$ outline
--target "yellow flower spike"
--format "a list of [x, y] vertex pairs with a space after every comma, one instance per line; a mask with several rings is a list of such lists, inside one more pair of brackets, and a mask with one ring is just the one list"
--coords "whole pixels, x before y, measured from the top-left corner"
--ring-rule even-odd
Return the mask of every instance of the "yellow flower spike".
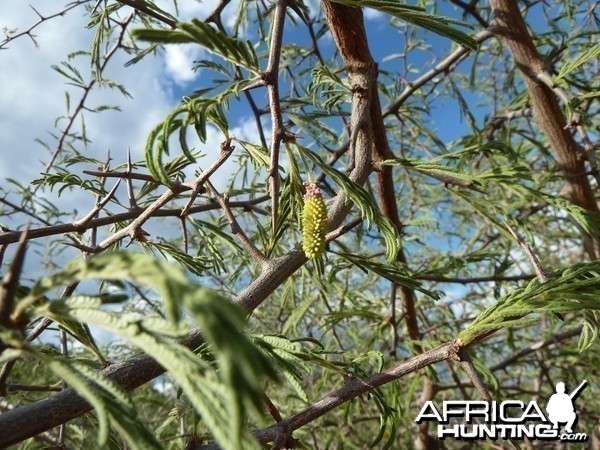
[[305, 182], [306, 193], [303, 198], [304, 204], [302, 218], [303, 251], [309, 259], [316, 259], [324, 253], [326, 245], [325, 236], [328, 228], [327, 215], [327, 211], [324, 200], [319, 188], [316, 185]]

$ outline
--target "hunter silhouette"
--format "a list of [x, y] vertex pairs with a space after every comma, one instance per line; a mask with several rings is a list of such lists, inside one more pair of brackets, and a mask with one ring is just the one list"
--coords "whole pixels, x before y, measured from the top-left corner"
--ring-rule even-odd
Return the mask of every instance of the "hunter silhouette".
[[559, 428], [559, 423], [567, 423], [565, 429], [568, 433], [572, 433], [572, 428], [577, 418], [573, 404], [573, 399], [580, 391], [586, 383], [585, 379], [570, 395], [565, 393], [565, 385], [562, 381], [556, 384], [556, 393], [551, 396], [546, 409], [550, 420], [553, 424], [553, 428], [555, 429]]

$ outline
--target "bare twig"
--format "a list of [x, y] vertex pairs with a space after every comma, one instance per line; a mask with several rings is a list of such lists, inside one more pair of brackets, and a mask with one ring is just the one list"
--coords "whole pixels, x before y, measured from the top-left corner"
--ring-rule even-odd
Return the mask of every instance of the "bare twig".
[[360, 218], [354, 220], [351, 222], [342, 226], [337, 229], [330, 232], [325, 237], [327, 242], [333, 241], [342, 235], [350, 231], [361, 223], [364, 219]]
[[530, 280], [536, 276], [529, 274], [510, 276], [489, 276], [465, 278], [449, 277], [433, 275], [421, 275], [417, 274], [414, 278], [421, 280], [431, 281], [445, 283], [469, 284], [474, 283], [499, 282], [508, 282]]
[[270, 154], [271, 160], [269, 170], [269, 175], [271, 180], [270, 187], [272, 203], [272, 213], [271, 228], [273, 235], [276, 233], [277, 225], [279, 194], [279, 158], [280, 148], [282, 140], [287, 139], [282, 117], [279, 93], [279, 85], [278, 81], [283, 35], [287, 4], [287, 0], [277, 0], [274, 12], [273, 22], [271, 32], [271, 36], [268, 67], [266, 72], [263, 75], [263, 79], [267, 85], [272, 125], [272, 132]]
[[39, 17], [38, 21], [25, 30], [16, 34], [8, 33], [5, 39], [0, 42], [0, 50], [5, 49], [7, 44], [23, 36], [29, 36], [37, 48], [38, 46], [37, 42], [33, 33], [34, 29], [43, 23], [54, 18], [63, 16], [71, 10], [83, 4], [90, 2], [92, 0], [81, 0], [77, 1], [74, 1], [70, 3], [62, 10], [56, 13], [46, 16], [41, 15], [37, 10], [30, 5], [30, 6]]
[[203, 188], [203, 185], [214, 172], [230, 157], [234, 150], [234, 148], [231, 144], [231, 139], [228, 139], [221, 144], [221, 148], [219, 156], [215, 162], [193, 182], [188, 184], [184, 183], [182, 184], [188, 187], [193, 191], [188, 202], [181, 212], [182, 217], [186, 216], [197, 196]]
[[[82, 86], [83, 93], [73, 113], [68, 116], [68, 122], [65, 128], [63, 129], [49, 162], [45, 166], [44, 174], [49, 173], [59, 155], [64, 149], [65, 140], [70, 136], [70, 132], [77, 118], [85, 108], [85, 104], [92, 90], [99, 80], [100, 74], [104, 71], [112, 57], [113, 57], [121, 46], [126, 33], [127, 27], [135, 15], [134, 11], [120, 23], [121, 30], [114, 45], [105, 55], [99, 69], [98, 77], [91, 79], [86, 85]], [[33, 190], [36, 192], [40, 185]]]
[[[138, 207], [135, 197], [132, 180], [131, 178], [126, 178], [127, 191], [130, 207], [132, 209], [137, 209]], [[133, 168], [131, 158], [131, 152], [129, 147], [127, 153], [127, 171], [128, 175], [133, 173]]]
[[467, 350], [462, 347], [458, 354], [460, 359], [460, 364], [463, 369], [471, 381], [473, 385], [477, 390], [482, 398], [486, 401], [490, 403], [494, 400], [493, 399], [484, 384], [476, 370], [473, 364], [469, 354]]
[[577, 336], [581, 333], [583, 326], [582, 325], [563, 333], [551, 337], [542, 341], [539, 341], [526, 347], [515, 353], [508, 358], [499, 363], [492, 366], [489, 370], [494, 371], [503, 370], [515, 362], [532, 353], [534, 353], [543, 348], [552, 347], [565, 340]]
[[539, 260], [528, 243], [522, 240], [520, 236], [516, 232], [507, 222], [503, 222], [505, 226], [518, 243], [531, 263], [535, 271], [537, 276], [541, 282], [545, 282], [549, 279]]
[[222, 23], [221, 15], [226, 6], [230, 3], [231, 0], [221, 0], [219, 3], [206, 19], [205, 22], [208, 23], [212, 22], [216, 24], [219, 29], [223, 31], [224, 27]]
[[[66, 224], [52, 225], [45, 227], [35, 229], [31, 229], [28, 235], [28, 240], [57, 235], [61, 235], [73, 232], [81, 232], [85, 230], [78, 229], [71, 223]], [[94, 219], [87, 225], [87, 229], [109, 225], [126, 221], [138, 218], [144, 213], [145, 209], [137, 209], [113, 215]], [[251, 207], [269, 200], [270, 196], [262, 196], [254, 199], [241, 201], [229, 201], [229, 208], [246, 208]], [[220, 208], [219, 204], [215, 201], [211, 201], [199, 204], [190, 208], [187, 215], [196, 214], [202, 212], [216, 210]], [[181, 214], [181, 209], [161, 209], [151, 212], [150, 217], [179, 217]], [[0, 245], [17, 242], [21, 236], [21, 232], [17, 231], [11, 231], [0, 235]]]
[[473, 3], [467, 3], [461, 0], [449, 0], [454, 4], [458, 6], [464, 10], [468, 14], [472, 16], [483, 28], [487, 28], [489, 25], [487, 21], [482, 17]]
[[22, 391], [27, 392], [60, 392], [63, 388], [56, 386], [32, 385], [10, 384], [6, 388], [6, 392], [9, 393]]
[[[406, 100], [416, 91], [439, 75], [449, 72], [454, 65], [459, 63], [470, 54], [471, 49], [464, 46], [460, 46], [441, 61], [437, 65], [414, 81], [408, 83], [408, 85], [398, 97], [389, 105], [384, 109], [383, 114], [384, 117], [395, 114]], [[494, 36], [491, 31], [485, 30], [476, 34], [473, 39], [479, 44]]]
[[249, 238], [240, 226], [231, 209], [228, 203], [228, 199], [224, 198], [214, 187], [210, 181], [206, 181], [206, 185], [211, 193], [223, 210], [227, 218], [231, 228], [231, 232], [238, 237], [243, 246], [250, 255], [257, 263], [263, 267], [269, 264], [269, 260], [265, 256], [254, 244]]
[[104, 207], [114, 196], [120, 184], [121, 180], [119, 179], [115, 184], [113, 188], [107, 194], [103, 199], [99, 199], [94, 208], [94, 209], [81, 219], [80, 219], [72, 223], [78, 229], [85, 229], [92, 219], [93, 220]]

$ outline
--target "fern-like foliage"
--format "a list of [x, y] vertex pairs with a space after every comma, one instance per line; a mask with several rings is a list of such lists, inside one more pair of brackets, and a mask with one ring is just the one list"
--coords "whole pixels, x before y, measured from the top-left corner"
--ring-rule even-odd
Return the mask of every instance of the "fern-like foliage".
[[207, 50], [217, 55], [234, 64], [245, 68], [251, 72], [259, 75], [259, 65], [257, 56], [250, 42], [244, 42], [238, 39], [228, 36], [209, 25], [197, 19], [192, 19], [191, 23], [178, 23], [177, 28], [173, 30], [163, 29], [139, 29], [132, 32], [133, 37], [139, 40], [152, 43], [167, 44], [197, 43]]
[[440, 35], [451, 39], [456, 42], [469, 48], [476, 49], [478, 44], [468, 35], [451, 25], [457, 25], [470, 28], [470, 26], [464, 22], [441, 16], [427, 13], [426, 10], [420, 7], [401, 3], [394, 0], [333, 0], [337, 3], [345, 4], [350, 6], [371, 8], [386, 13], [422, 28], [426, 29]]
[[[61, 323], [97, 326], [120, 336], [160, 362], [168, 370], [221, 445], [227, 448], [252, 448], [254, 440], [243, 426], [246, 409], [258, 411], [264, 380], [277, 378], [270, 360], [242, 331], [245, 321], [243, 312], [235, 305], [211, 290], [197, 286], [176, 266], [144, 254], [113, 253], [104, 254], [87, 261], [74, 261], [57, 274], [40, 280], [17, 305], [17, 313], [49, 317]], [[52, 359], [52, 370], [77, 390], [95, 407], [101, 428], [100, 443], [105, 441], [109, 422], [115, 426], [132, 448], [158, 448], [150, 433], [140, 428], [126, 395], [96, 372], [85, 371], [73, 364]], [[80, 296], [53, 301], [39, 301], [65, 283], [84, 280], [130, 281], [153, 289], [162, 297], [168, 318], [111, 312], [102, 306], [104, 297]], [[190, 324], [183, 321], [184, 311], [191, 314], [214, 354], [214, 361], [204, 360], [172, 339], [186, 336], [190, 331]], [[44, 357], [28, 347], [28, 351], [40, 358]]]
[[541, 282], [536, 278], [523, 288], [517, 289], [500, 299], [492, 306], [483, 311], [466, 330], [461, 333], [459, 337], [467, 345], [480, 332], [514, 326], [529, 324], [538, 321], [541, 314], [556, 314], [563, 315], [570, 312], [583, 311], [588, 313], [590, 320], [586, 321], [587, 330], [580, 348], [587, 348], [592, 342], [597, 333], [597, 315], [600, 310], [600, 262], [596, 261], [588, 263], [575, 265], [563, 270], [558, 270], [550, 274], [547, 282]]

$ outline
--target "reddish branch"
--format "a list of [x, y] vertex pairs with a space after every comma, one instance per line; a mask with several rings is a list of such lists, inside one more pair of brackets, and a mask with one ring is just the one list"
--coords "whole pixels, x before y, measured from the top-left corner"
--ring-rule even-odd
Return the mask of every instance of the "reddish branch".
[[[368, 111], [368, 120], [372, 131], [371, 154], [375, 162], [393, 158], [393, 154], [389, 148], [381, 107], [377, 93], [377, 83], [376, 64], [369, 49], [362, 13], [360, 9], [324, 1], [323, 6], [341, 55], [351, 75], [355, 67], [364, 67], [373, 73], [368, 81], [368, 88], [371, 93], [371, 100]], [[382, 166], [375, 174], [376, 186], [376, 193], [379, 199], [382, 213], [392, 221], [401, 234], [403, 229], [398, 212], [394, 182], [391, 166]], [[421, 337], [415, 308], [416, 298], [413, 290], [405, 286], [401, 285], [399, 289], [405, 319], [409, 336], [414, 341], [420, 341]], [[427, 446], [427, 429], [423, 426], [420, 438], [422, 445]], [[406, 256], [401, 248], [397, 256], [398, 261], [406, 264]], [[425, 379], [425, 388], [427, 392], [432, 391], [429, 380]], [[417, 346], [418, 352], [422, 351], [421, 347]], [[395, 328], [396, 324], [392, 322], [392, 327]], [[354, 144], [351, 139], [350, 145]]]
[[[598, 208], [594, 193], [586, 175], [585, 154], [573, 137], [569, 129], [567, 122], [554, 92], [543, 80], [544, 76], [549, 70], [548, 63], [540, 56], [528, 31], [516, 0], [489, 0], [494, 14], [494, 31], [507, 46], [522, 74], [530, 97], [534, 118], [553, 149], [557, 160], [564, 176], [567, 188], [566, 196], [573, 203], [588, 210], [597, 212]], [[596, 249], [588, 247], [588, 252], [593, 259], [597, 257], [597, 244]]]

